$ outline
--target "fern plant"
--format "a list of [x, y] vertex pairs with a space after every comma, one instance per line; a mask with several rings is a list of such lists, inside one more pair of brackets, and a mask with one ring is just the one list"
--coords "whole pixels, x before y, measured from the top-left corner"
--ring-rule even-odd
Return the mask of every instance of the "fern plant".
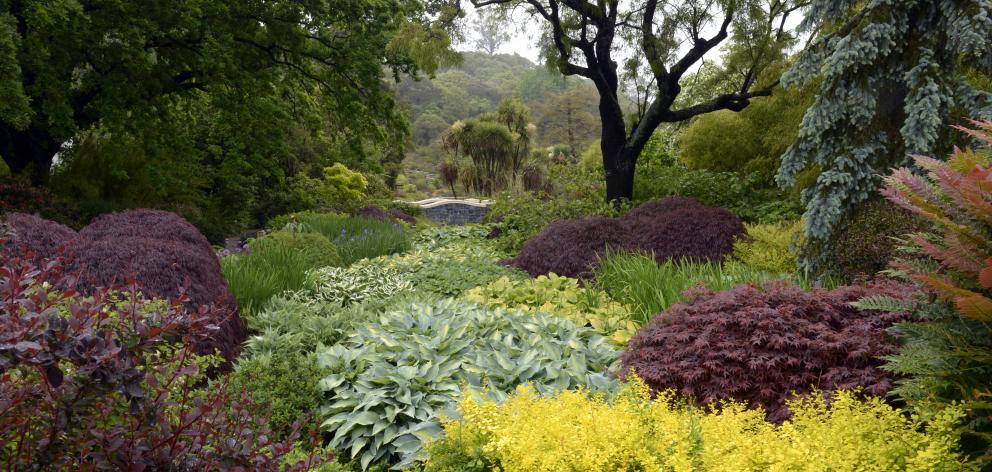
[[[881, 191], [890, 201], [929, 220], [937, 226], [937, 234], [910, 234], [910, 240], [919, 253], [940, 263], [940, 270], [934, 272], [931, 265], [908, 259], [898, 260], [893, 267], [905, 272], [909, 277], [936, 292], [942, 299], [952, 302], [963, 316], [979, 321], [992, 321], [992, 209], [992, 164], [988, 153], [957, 149], [947, 162], [924, 156], [915, 156], [916, 164], [927, 172], [926, 176], [919, 175], [906, 168], [899, 169], [886, 179], [887, 187]], [[974, 122], [975, 129], [959, 128], [987, 145], [992, 145], [992, 121], [986, 122]]]
[[[935, 227], [933, 233], [909, 235], [902, 249], [906, 256], [893, 262], [888, 274], [911, 279], [929, 289], [934, 295], [915, 304], [912, 321], [897, 324], [889, 330], [902, 344], [897, 354], [888, 357], [884, 368], [903, 377], [892, 393], [906, 401], [909, 407], [924, 416], [933, 414], [948, 404], [963, 403], [968, 413], [968, 432], [962, 440], [964, 449], [992, 462], [992, 297], [992, 160], [986, 150], [956, 150], [947, 162], [920, 156], [915, 157], [918, 166], [926, 171], [925, 177], [902, 168], [886, 179], [887, 187], [881, 192], [891, 201], [930, 221]], [[959, 128], [981, 142], [992, 145], [992, 122], [974, 122], [974, 129]], [[861, 300], [856, 306], [869, 309], [888, 309], [904, 303], [881, 298]]]

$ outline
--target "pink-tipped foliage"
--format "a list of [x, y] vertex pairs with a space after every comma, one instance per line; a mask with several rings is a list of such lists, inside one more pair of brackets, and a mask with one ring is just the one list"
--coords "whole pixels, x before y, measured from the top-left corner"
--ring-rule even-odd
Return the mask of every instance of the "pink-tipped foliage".
[[414, 226], [417, 222], [416, 218], [399, 209], [395, 208], [392, 208], [388, 210], [389, 215], [396, 219], [404, 221]]
[[67, 226], [32, 215], [20, 213], [9, 213], [0, 218], [0, 223], [6, 224], [14, 230], [13, 238], [3, 247], [13, 255], [30, 258], [36, 262], [40, 262], [42, 258], [51, 257], [61, 251], [67, 243], [71, 241], [77, 236], [76, 232]]
[[887, 336], [885, 329], [907, 315], [856, 310], [849, 304], [867, 296], [890, 296], [905, 300], [912, 297], [916, 289], [891, 281], [877, 281], [868, 286], [843, 286], [831, 291], [817, 290], [809, 292], [795, 286], [779, 282], [763, 286], [741, 285], [725, 292], [695, 291], [687, 302], [675, 305], [643, 327], [631, 340], [621, 359], [625, 376], [632, 370], [657, 391], [672, 389], [703, 404], [726, 399], [734, 399], [765, 408], [770, 421], [780, 421], [790, 416], [785, 403], [794, 393], [805, 394], [815, 387], [822, 391], [863, 387], [866, 394], [883, 395], [894, 386], [890, 374], [880, 369], [880, 357], [896, 353], [897, 346]]
[[355, 210], [352, 212], [353, 216], [367, 218], [383, 221], [392, 217], [386, 210], [376, 206], [367, 206]]
[[536, 236], [528, 240], [517, 257], [509, 261], [509, 264], [520, 268], [535, 276], [551, 273], [574, 278], [588, 277], [599, 257], [610, 249], [618, 250], [624, 247], [627, 239], [627, 230], [615, 219], [597, 216], [588, 218], [560, 220], [552, 223]]
[[731, 252], [735, 238], [745, 234], [745, 228], [738, 218], [726, 210], [707, 207], [690, 198], [673, 197], [646, 203], [620, 218], [593, 217], [577, 220], [564, 220], [550, 224], [541, 233], [527, 241], [518, 256], [508, 262], [535, 276], [552, 272], [571, 277], [587, 277], [608, 249], [653, 253], [659, 262], [671, 259], [684, 259], [694, 261], [718, 261]]

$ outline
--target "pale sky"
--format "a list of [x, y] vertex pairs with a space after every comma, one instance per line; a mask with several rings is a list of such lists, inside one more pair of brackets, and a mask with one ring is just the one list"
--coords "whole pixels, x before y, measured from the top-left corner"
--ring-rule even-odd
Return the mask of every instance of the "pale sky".
[[[512, 33], [512, 39], [500, 48], [498, 52], [506, 54], [516, 54], [526, 58], [535, 63], [540, 63], [539, 51], [536, 45], [539, 38], [542, 19], [528, 15], [521, 10], [516, 12], [512, 19], [513, 26], [517, 27]], [[470, 28], [466, 28], [467, 35], [465, 44], [456, 45], [455, 49], [462, 51], [470, 51], [477, 50], [474, 44], [474, 31]], [[795, 13], [789, 17], [787, 23], [789, 29], [795, 29], [802, 20], [802, 13]], [[463, 2], [462, 6], [468, 14], [464, 20], [467, 24], [474, 19], [475, 10], [470, 3]], [[707, 62], [720, 62], [720, 52], [718, 48], [705, 56]], [[711, 24], [713, 29], [712, 34], [716, 29], [716, 24]], [[687, 50], [689, 45], [684, 45], [682, 49]], [[708, 32], [704, 31], [704, 36]]]

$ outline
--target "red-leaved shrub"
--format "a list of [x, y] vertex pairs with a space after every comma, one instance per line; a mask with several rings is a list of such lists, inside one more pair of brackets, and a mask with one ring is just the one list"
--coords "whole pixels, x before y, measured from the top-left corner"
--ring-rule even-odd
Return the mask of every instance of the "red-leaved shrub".
[[[28, 261], [4, 256], [0, 268], [0, 464], [7, 470], [214, 470], [253, 471], [308, 470], [331, 459], [313, 455], [295, 464], [283, 464], [283, 459], [299, 438], [299, 428], [284, 442], [273, 442], [266, 415], [243, 393], [237, 399], [222, 385], [203, 388], [205, 360], [194, 355], [188, 346], [219, 331], [214, 322], [227, 310], [204, 306], [190, 311], [183, 294], [168, 303], [143, 299], [139, 285], [94, 290], [86, 297], [72, 290], [53, 291], [55, 287], [72, 287], [72, 279], [63, 276], [61, 261], [55, 258], [39, 269]], [[320, 444], [315, 430], [308, 441], [311, 451]]]
[[139, 281], [146, 297], [173, 299], [185, 292], [189, 309], [203, 305], [213, 305], [223, 308], [225, 318], [213, 320], [222, 328], [216, 335], [200, 340], [195, 347], [198, 353], [212, 353], [217, 349], [228, 362], [236, 358], [247, 335], [238, 313], [236, 302], [224, 280], [217, 257], [208, 241], [193, 225], [174, 213], [158, 210], [138, 209], [100, 216], [77, 234], [68, 227], [31, 215], [13, 213], [3, 216], [2, 223], [13, 229], [13, 237], [3, 245], [4, 252], [11, 256], [30, 257], [38, 265], [44, 260], [62, 255], [66, 257], [66, 269], [79, 277], [70, 288], [85, 293], [92, 293], [99, 288], [121, 283], [133, 277]]
[[352, 216], [361, 217], [383, 221], [390, 218], [392, 216], [385, 210], [376, 206], [368, 206], [360, 208], [353, 211]]
[[697, 200], [692, 198], [679, 196], [674, 196], [659, 200], [655, 200], [647, 202], [633, 209], [623, 216], [628, 220], [633, 219], [648, 218], [655, 219], [659, 218], [664, 214], [676, 210], [680, 210], [690, 208], [705, 208], [705, 206]]
[[187, 294], [189, 308], [207, 304], [212, 304], [225, 309], [227, 314], [223, 320], [214, 320], [222, 328], [207, 339], [198, 340], [195, 348], [198, 353], [205, 354], [218, 350], [225, 359], [230, 361], [236, 358], [241, 351], [241, 345], [248, 335], [238, 315], [236, 303], [226, 285], [215, 254], [190, 247], [187, 243], [132, 237], [119, 237], [102, 240], [89, 240], [80, 238], [72, 247], [68, 271], [80, 274], [75, 288], [87, 293], [133, 277], [141, 282], [144, 294], [149, 297], [173, 299], [183, 292]]
[[794, 392], [803, 394], [817, 388], [823, 391], [861, 387], [870, 395], [883, 395], [894, 386], [892, 376], [878, 367], [883, 363], [878, 357], [895, 354], [896, 347], [884, 330], [907, 315], [857, 310], [849, 304], [864, 297], [884, 295], [905, 299], [913, 296], [915, 288], [890, 281], [877, 281], [868, 286], [843, 286], [831, 291], [819, 290], [808, 292], [794, 285], [778, 282], [759, 287], [747, 284], [719, 293], [703, 290], [694, 291], [687, 302], [675, 305], [640, 329], [630, 342], [621, 359], [624, 373], [635, 372], [654, 390], [672, 389], [703, 404], [730, 398], [765, 408], [770, 421], [780, 421], [790, 416], [784, 401]]
[[507, 262], [536, 276], [552, 272], [569, 277], [588, 277], [597, 261], [608, 248], [636, 252], [653, 253], [659, 262], [671, 259], [684, 259], [697, 262], [722, 260], [724, 256], [732, 252], [734, 239], [745, 234], [745, 228], [739, 219], [727, 210], [707, 207], [695, 200], [683, 197], [672, 197], [646, 203], [619, 218], [593, 217], [576, 220], [563, 220], [548, 225], [542, 232], [525, 243], [519, 255]]
[[13, 236], [3, 248], [13, 255], [24, 257], [30, 256], [36, 263], [40, 263], [43, 258], [49, 258], [60, 252], [66, 244], [73, 240], [77, 235], [75, 231], [64, 225], [33, 215], [21, 213], [10, 213], [0, 217], [0, 222], [9, 226], [14, 232]]
[[209, 241], [198, 229], [182, 217], [172, 212], [152, 209], [134, 209], [119, 212], [104, 214], [94, 218], [92, 222], [79, 232], [81, 238], [93, 241], [100, 240], [110, 240], [123, 237], [133, 237], [185, 243], [196, 249], [206, 249], [212, 251]]
[[414, 226], [417, 222], [416, 218], [397, 208], [392, 208], [388, 210], [389, 215], [396, 219], [404, 221]]
[[536, 236], [528, 240], [517, 257], [508, 261], [509, 264], [521, 268], [535, 277], [553, 272], [559, 275], [576, 278], [589, 277], [598, 257], [610, 249], [616, 250], [625, 247], [628, 230], [615, 219], [605, 217], [595, 216], [590, 218], [560, 220], [552, 223]]
[[733, 251], [733, 243], [737, 238], [746, 234], [746, 230], [742, 222], [732, 213], [723, 209], [700, 206], [674, 206], [663, 212], [659, 204], [653, 211], [632, 212], [622, 218], [628, 232], [626, 247], [629, 250], [653, 254], [659, 263], [669, 259], [684, 259], [696, 262], [720, 261], [726, 255]]

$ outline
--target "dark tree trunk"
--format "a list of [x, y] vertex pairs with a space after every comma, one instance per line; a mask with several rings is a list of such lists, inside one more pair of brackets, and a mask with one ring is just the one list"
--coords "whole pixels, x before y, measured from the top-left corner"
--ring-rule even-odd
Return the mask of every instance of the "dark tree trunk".
[[14, 176], [29, 170], [31, 183], [36, 186], [42, 186], [47, 183], [54, 158], [61, 148], [61, 144], [53, 138], [47, 132], [32, 128], [21, 131], [15, 129], [5, 124], [0, 124], [0, 153]]
[[633, 200], [634, 173], [638, 152], [633, 152], [626, 144], [622, 126], [619, 129], [619, 135], [616, 135], [617, 130], [612, 127], [604, 127], [602, 135], [601, 148], [603, 155], [603, 160], [606, 179], [606, 200], [615, 204], [625, 200]]

